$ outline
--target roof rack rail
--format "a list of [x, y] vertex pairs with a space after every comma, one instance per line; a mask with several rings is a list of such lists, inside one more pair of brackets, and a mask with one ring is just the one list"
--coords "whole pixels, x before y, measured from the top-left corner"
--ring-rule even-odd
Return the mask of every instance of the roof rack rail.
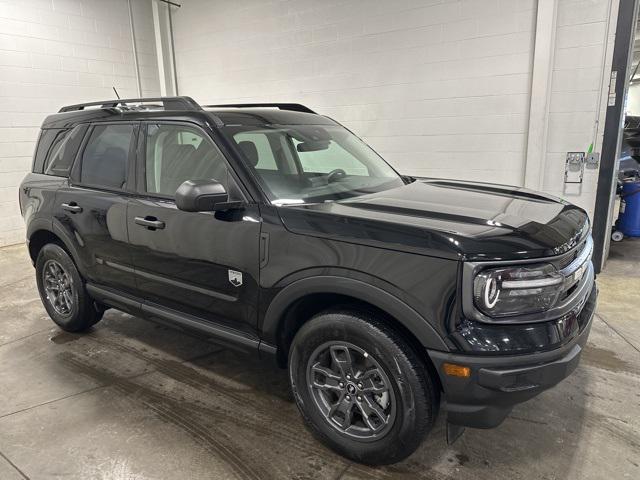
[[186, 96], [176, 96], [174, 97], [153, 97], [141, 98], [119, 99], [108, 100], [84, 103], [65, 106], [60, 109], [59, 113], [83, 110], [87, 107], [92, 106], [99, 106], [102, 108], [115, 108], [119, 105], [125, 105], [129, 103], [156, 102], [162, 102], [163, 106], [165, 110], [187, 110], [191, 111], [198, 110], [202, 110], [201, 106], [190, 97]]
[[245, 103], [243, 104], [227, 104], [209, 105], [205, 105], [204, 107], [227, 108], [247, 108], [266, 107], [277, 108], [281, 110], [296, 111], [298, 112], [315, 114], [317, 113], [304, 105], [296, 103]]

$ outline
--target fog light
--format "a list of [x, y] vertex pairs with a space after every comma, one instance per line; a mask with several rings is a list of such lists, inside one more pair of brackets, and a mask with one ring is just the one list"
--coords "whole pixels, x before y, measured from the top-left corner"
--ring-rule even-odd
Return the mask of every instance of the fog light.
[[447, 363], [443, 363], [443, 369], [446, 374], [450, 376], [460, 377], [467, 378], [471, 376], [471, 371], [470, 367], [455, 364]]

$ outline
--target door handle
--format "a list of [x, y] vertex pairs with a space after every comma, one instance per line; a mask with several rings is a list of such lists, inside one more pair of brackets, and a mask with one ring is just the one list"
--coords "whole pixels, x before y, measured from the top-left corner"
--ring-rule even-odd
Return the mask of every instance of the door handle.
[[81, 207], [74, 202], [69, 202], [71, 203], [62, 203], [61, 205], [62, 209], [63, 209], [72, 213], [78, 213], [82, 212], [82, 207]]
[[165, 227], [165, 222], [159, 220], [155, 217], [151, 216], [144, 217], [135, 217], [134, 221], [138, 225], [148, 228], [149, 230], [164, 229]]

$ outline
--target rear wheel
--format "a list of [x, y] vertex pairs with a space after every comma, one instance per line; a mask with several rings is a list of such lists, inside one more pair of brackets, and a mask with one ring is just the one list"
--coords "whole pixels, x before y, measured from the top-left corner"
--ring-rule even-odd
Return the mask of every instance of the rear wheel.
[[290, 355], [289, 372], [296, 403], [311, 431], [330, 447], [348, 458], [367, 464], [385, 464], [397, 462], [411, 454], [418, 446], [433, 424], [437, 413], [439, 396], [425, 365], [401, 336], [371, 314], [345, 311], [328, 311], [318, 315], [304, 325], [294, 339]]
[[43, 304], [49, 315], [56, 324], [65, 331], [76, 332], [86, 330], [99, 321], [102, 317], [104, 309], [96, 304], [86, 291], [85, 284], [73, 261], [65, 250], [57, 244], [46, 244], [39, 252], [36, 263], [36, 275], [38, 288]]

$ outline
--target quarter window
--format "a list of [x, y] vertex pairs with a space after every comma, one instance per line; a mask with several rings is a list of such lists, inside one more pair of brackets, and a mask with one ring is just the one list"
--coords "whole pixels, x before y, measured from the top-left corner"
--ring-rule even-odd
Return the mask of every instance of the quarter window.
[[129, 152], [133, 138], [134, 124], [122, 124], [112, 125], [96, 125], [93, 129], [82, 156], [82, 161], [80, 179], [83, 184], [115, 189], [121, 189], [125, 186]]
[[86, 129], [86, 125], [79, 125], [69, 131], [65, 131], [58, 134], [52, 143], [44, 166], [44, 173], [48, 175], [61, 176], [68, 177], [74, 160]]
[[147, 127], [145, 164], [146, 192], [169, 196], [173, 197], [179, 186], [187, 180], [215, 180], [219, 182], [226, 188], [228, 183], [228, 170], [223, 155], [211, 140], [201, 131], [190, 126], [173, 124], [152, 124]]

